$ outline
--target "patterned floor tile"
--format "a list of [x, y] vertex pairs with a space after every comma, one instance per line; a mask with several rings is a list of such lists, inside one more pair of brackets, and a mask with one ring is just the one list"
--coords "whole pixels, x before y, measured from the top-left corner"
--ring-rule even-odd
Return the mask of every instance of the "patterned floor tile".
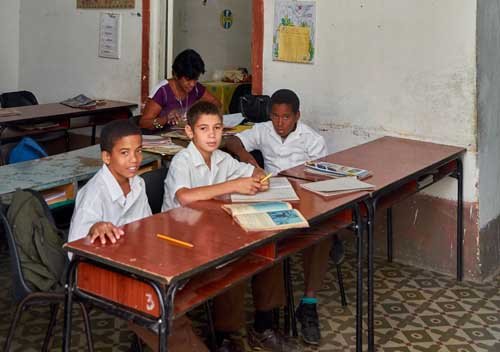
[[[479, 284], [467, 282], [458, 283], [451, 277], [395, 263], [387, 263], [384, 258], [376, 258], [375, 287], [375, 334], [376, 350], [384, 352], [434, 351], [445, 352], [500, 352], [500, 275], [489, 283]], [[349, 250], [343, 267], [344, 281], [348, 303], [347, 307], [341, 306], [337, 279], [333, 265], [327, 275], [324, 287], [318, 294], [320, 323], [322, 330], [322, 341], [319, 347], [304, 346], [306, 352], [320, 352], [355, 351], [355, 315], [356, 287], [355, 258]], [[133, 338], [126, 323], [105, 313], [96, 310], [91, 312], [91, 317], [95, 350], [99, 352], [108, 351], [129, 351]], [[39, 351], [43, 341], [48, 321], [47, 308], [26, 311], [16, 332], [12, 351]], [[15, 307], [12, 303], [7, 252], [1, 251], [0, 257], [0, 347], [4, 343]], [[72, 350], [77, 351], [87, 350], [82, 320], [75, 311]], [[293, 257], [292, 274], [294, 285], [295, 302], [299, 301], [303, 287], [301, 257]], [[203, 309], [196, 309], [189, 315], [194, 321], [195, 329], [204, 335], [207, 330]], [[61, 346], [62, 315], [60, 315], [56, 328], [52, 351], [59, 351]], [[251, 296], [246, 299], [249, 324], [252, 318]]]

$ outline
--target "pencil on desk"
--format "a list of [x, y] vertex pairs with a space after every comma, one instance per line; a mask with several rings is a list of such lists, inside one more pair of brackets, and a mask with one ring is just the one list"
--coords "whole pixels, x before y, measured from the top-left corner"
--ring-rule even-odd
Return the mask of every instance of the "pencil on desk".
[[194, 245], [190, 243], [179, 240], [176, 239], [166, 235], [157, 233], [159, 234], [156, 234], [157, 237], [164, 240], [169, 241], [176, 244], [187, 247], [192, 248], [194, 247]]
[[268, 180], [268, 179], [274, 174], [270, 173], [264, 177], [260, 180], [260, 184], [261, 183]]

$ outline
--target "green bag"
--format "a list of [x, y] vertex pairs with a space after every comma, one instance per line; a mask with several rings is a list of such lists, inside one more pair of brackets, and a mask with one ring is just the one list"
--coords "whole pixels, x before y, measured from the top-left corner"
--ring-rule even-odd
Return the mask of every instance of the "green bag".
[[62, 231], [58, 230], [54, 223], [48, 206], [38, 192], [17, 190], [13, 197], [7, 213], [7, 218], [12, 229], [20, 259], [24, 279], [31, 288], [42, 291], [58, 291], [63, 289], [65, 278], [65, 270], [69, 259], [61, 247], [64, 243]]

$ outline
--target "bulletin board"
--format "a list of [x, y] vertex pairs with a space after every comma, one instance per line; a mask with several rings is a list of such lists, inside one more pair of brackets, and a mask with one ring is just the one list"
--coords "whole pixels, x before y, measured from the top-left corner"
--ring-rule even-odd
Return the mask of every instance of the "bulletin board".
[[77, 0], [77, 8], [135, 8], [135, 0]]

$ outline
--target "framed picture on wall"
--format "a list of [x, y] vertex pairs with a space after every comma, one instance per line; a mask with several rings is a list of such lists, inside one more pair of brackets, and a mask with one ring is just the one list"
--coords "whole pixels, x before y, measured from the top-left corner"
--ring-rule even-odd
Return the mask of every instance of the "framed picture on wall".
[[77, 0], [77, 8], [85, 9], [94, 8], [92, 9], [101, 8], [135, 8], [135, 0]]

